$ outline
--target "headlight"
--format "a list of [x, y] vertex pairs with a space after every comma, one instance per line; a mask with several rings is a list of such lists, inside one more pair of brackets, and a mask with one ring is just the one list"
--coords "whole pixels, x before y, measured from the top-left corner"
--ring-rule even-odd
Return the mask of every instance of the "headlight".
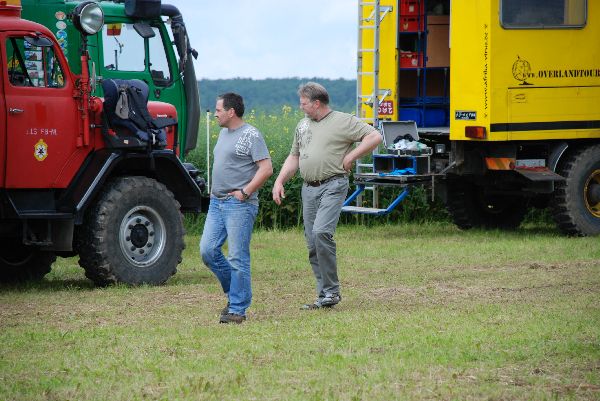
[[87, 1], [79, 4], [73, 11], [73, 22], [76, 28], [84, 35], [92, 35], [97, 33], [102, 27], [104, 23], [104, 16], [101, 7], [96, 3], [92, 1]]

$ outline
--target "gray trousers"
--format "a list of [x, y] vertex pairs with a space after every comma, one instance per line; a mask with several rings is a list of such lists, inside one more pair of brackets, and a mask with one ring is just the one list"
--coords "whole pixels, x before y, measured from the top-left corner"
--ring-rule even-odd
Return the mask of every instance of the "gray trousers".
[[349, 184], [347, 177], [340, 177], [327, 182], [317, 187], [313, 187], [303, 184], [302, 189], [304, 231], [309, 254], [309, 259], [316, 281], [317, 298], [324, 298], [326, 294], [339, 293], [340, 289], [337, 271], [336, 250], [336, 244], [333, 237], [338, 223], [342, 205], [346, 198]]

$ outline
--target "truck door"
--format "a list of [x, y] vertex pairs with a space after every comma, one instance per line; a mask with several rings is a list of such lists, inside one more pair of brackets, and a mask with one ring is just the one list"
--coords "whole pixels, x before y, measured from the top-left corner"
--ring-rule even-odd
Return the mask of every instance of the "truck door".
[[7, 188], [57, 188], [66, 187], [67, 182], [57, 181], [59, 177], [64, 176], [66, 166], [76, 152], [79, 129], [78, 110], [76, 101], [73, 96], [74, 88], [64, 62], [64, 58], [59, 58], [51, 40], [41, 35], [34, 37], [21, 34], [7, 34], [3, 42], [3, 57], [6, 62], [3, 75], [6, 113], [6, 178], [5, 183]]

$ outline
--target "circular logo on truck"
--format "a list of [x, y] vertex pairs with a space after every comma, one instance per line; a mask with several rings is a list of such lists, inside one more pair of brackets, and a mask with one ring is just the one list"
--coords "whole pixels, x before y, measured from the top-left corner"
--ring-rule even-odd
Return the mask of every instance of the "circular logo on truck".
[[44, 139], [40, 139], [34, 146], [34, 157], [39, 161], [43, 161], [48, 155], [48, 145], [42, 140]]
[[521, 81], [521, 85], [533, 85], [525, 80], [529, 78], [533, 77], [531, 66], [529, 62], [517, 56], [517, 60], [513, 63], [512, 70], [513, 76], [516, 80]]

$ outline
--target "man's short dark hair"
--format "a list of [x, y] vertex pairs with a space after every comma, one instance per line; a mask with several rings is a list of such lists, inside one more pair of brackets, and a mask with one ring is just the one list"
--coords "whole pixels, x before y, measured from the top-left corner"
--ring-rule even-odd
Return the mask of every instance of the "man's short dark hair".
[[327, 90], [321, 85], [317, 83], [313, 82], [308, 82], [308, 83], [301, 85], [298, 90], [298, 94], [300, 97], [304, 97], [308, 99], [312, 102], [319, 100], [321, 104], [328, 105], [329, 103], [329, 96]]
[[234, 109], [236, 115], [241, 118], [244, 114], [245, 110], [244, 102], [242, 97], [235, 93], [230, 92], [219, 95], [216, 100], [223, 100], [223, 106], [225, 110]]

